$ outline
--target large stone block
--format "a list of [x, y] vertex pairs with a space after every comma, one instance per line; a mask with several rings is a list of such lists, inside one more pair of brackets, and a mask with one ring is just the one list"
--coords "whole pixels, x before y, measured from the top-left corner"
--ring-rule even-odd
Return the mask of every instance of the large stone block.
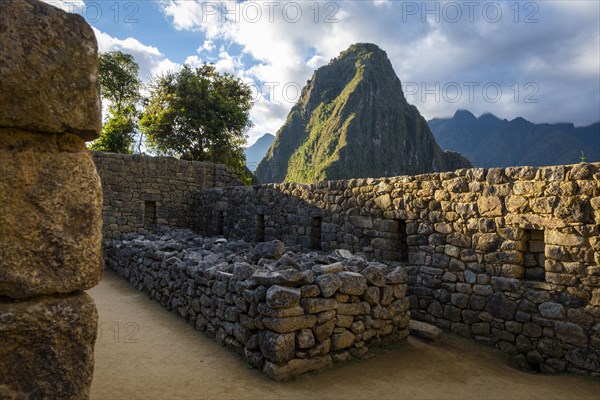
[[330, 310], [334, 310], [337, 309], [338, 305], [337, 301], [335, 299], [325, 298], [306, 298], [301, 300], [301, 305], [304, 309], [307, 314], [315, 314]]
[[335, 351], [343, 349], [348, 347], [353, 344], [356, 336], [347, 330], [345, 330], [340, 333], [332, 335], [331, 342], [331, 349]]
[[263, 318], [263, 323], [265, 327], [279, 333], [284, 333], [293, 332], [302, 329], [311, 328], [315, 325], [317, 317], [313, 315], [304, 315], [302, 316], [289, 317], [279, 318]]
[[582, 347], [587, 347], [588, 341], [588, 335], [586, 335], [585, 330], [579, 325], [568, 322], [560, 321], [556, 321], [554, 328], [557, 338], [567, 343], [571, 343], [577, 346]]
[[337, 273], [338, 277], [340, 277], [342, 281], [342, 285], [339, 289], [341, 293], [345, 293], [350, 295], [354, 295], [361, 296], [367, 288], [367, 281], [365, 277], [358, 273], [345, 271]]
[[274, 364], [270, 362], [266, 362], [264, 369], [263, 369], [267, 376], [277, 381], [286, 381], [305, 373], [324, 369], [333, 366], [332, 356], [326, 355], [307, 359], [294, 359], [285, 364]]
[[102, 239], [102, 193], [100, 183], [95, 167], [82, 139], [72, 134], [56, 134], [52, 135], [0, 128], [0, 251], [0, 296], [20, 298], [41, 294], [64, 293], [91, 288], [97, 284], [101, 277], [102, 269], [101, 243]]
[[497, 293], [492, 297], [491, 301], [487, 305], [486, 309], [492, 316], [506, 320], [510, 320], [514, 319], [515, 314], [517, 306], [513, 300], [501, 293]]
[[266, 302], [269, 307], [274, 308], [289, 308], [298, 305], [300, 300], [301, 294], [300, 289], [294, 288], [283, 287], [278, 285], [274, 285], [268, 289], [267, 293]]
[[267, 330], [262, 330], [259, 334], [259, 345], [262, 353], [266, 359], [271, 361], [274, 363], [284, 363], [292, 359], [295, 353], [295, 333], [290, 333], [280, 334]]
[[342, 279], [335, 274], [325, 274], [317, 277], [316, 282], [320, 290], [323, 297], [331, 297], [342, 285]]
[[5, 399], [39, 398], [50, 399], [88, 399], [93, 370], [93, 351], [97, 333], [97, 312], [93, 301], [85, 292], [72, 295], [41, 296], [25, 300], [11, 300], [4, 297], [0, 302], [0, 398]]
[[[442, 340], [442, 331], [438, 327], [420, 321], [414, 320], [410, 320], [409, 325], [409, 330], [410, 334], [424, 339], [434, 341], [436, 342]], [[489, 332], [489, 326], [488, 329]]]
[[0, 127], [11, 127], [51, 133], [73, 132], [86, 140], [96, 139], [101, 131], [101, 109], [98, 73], [97, 43], [94, 32], [81, 16], [64, 12], [57, 8], [36, 0], [3, 0], [0, 4], [0, 95]]
[[578, 368], [591, 371], [592, 372], [596, 372], [600, 371], [600, 351], [591, 349], [573, 349], [565, 354], [565, 359], [573, 364]]

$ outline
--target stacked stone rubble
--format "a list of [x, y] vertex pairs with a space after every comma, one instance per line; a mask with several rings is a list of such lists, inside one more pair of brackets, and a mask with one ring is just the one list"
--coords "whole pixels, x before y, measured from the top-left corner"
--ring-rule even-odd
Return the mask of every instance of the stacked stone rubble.
[[88, 397], [93, 371], [93, 350], [97, 329], [97, 313], [92, 299], [83, 291], [97, 284], [102, 272], [101, 237], [101, 191], [99, 179], [84, 141], [97, 137], [100, 130], [100, 103], [97, 79], [97, 46], [93, 31], [81, 18], [35, 0], [11, 0], [0, 3], [0, 151], [0, 399], [40, 398], [80, 399]]
[[222, 243], [214, 238], [204, 239], [188, 232], [174, 232], [161, 237], [129, 235], [122, 241], [107, 241], [106, 246], [106, 265], [129, 280], [135, 287], [149, 293], [151, 297], [188, 320], [198, 329], [244, 357], [249, 364], [261, 369], [274, 380], [287, 380], [304, 373], [330, 367], [332, 363], [363, 357], [373, 345], [405, 339], [408, 334], [409, 303], [406, 297], [406, 273], [402, 267], [366, 261], [348, 254], [303, 254], [285, 253], [282, 242], [260, 243], [256, 248], [240, 241]]
[[567, 371], [598, 375], [600, 370], [600, 164], [542, 167], [515, 167], [500, 169], [473, 169], [408, 177], [321, 182], [310, 186], [291, 183], [203, 190], [197, 193], [198, 215], [194, 228], [201, 232], [214, 232], [217, 220], [226, 236], [255, 240], [259, 228], [267, 241], [276, 238], [298, 249], [307, 249], [315, 245], [314, 222], [320, 225], [316, 239], [322, 250], [345, 249], [379, 261], [404, 260], [409, 277], [409, 295], [413, 317], [512, 354], [519, 366], [549, 373]]

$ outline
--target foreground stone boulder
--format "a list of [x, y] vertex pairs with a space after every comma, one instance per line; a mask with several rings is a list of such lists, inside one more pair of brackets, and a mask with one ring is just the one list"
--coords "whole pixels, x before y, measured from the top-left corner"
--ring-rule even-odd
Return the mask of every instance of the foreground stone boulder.
[[97, 331], [97, 314], [93, 300], [82, 291], [92, 287], [100, 280], [102, 268], [101, 237], [102, 220], [101, 216], [102, 198], [100, 182], [85, 142], [99, 136], [101, 111], [98, 82], [97, 44], [91, 27], [80, 17], [35, 0], [7, 0], [0, 2], [0, 141], [0, 399], [85, 399], [89, 397], [93, 368], [93, 352]]
[[7, 399], [40, 398], [67, 399], [78, 399], [88, 397], [93, 370], [93, 353], [97, 330], [97, 313], [93, 300], [85, 293], [71, 295], [43, 296], [25, 300], [15, 300], [3, 298], [0, 302], [0, 335], [1, 339], [0, 352], [0, 398]]
[[73, 133], [86, 140], [94, 139], [101, 130], [101, 109], [98, 76], [97, 44], [94, 32], [81, 16], [67, 13], [57, 8], [36, 0], [3, 0], [0, 6], [0, 102], [0, 127], [15, 127], [49, 133]]
[[35, 133], [16, 129], [0, 128], [0, 162], [2, 173], [0, 177], [0, 203], [2, 207], [0, 230], [0, 237], [11, 239], [2, 241], [2, 258], [0, 272], [0, 296], [23, 298], [39, 294], [64, 293], [88, 289], [96, 285], [101, 278], [102, 264], [101, 246], [102, 234], [102, 219], [101, 215], [102, 199], [101, 185], [92, 160], [83, 140], [76, 135]]

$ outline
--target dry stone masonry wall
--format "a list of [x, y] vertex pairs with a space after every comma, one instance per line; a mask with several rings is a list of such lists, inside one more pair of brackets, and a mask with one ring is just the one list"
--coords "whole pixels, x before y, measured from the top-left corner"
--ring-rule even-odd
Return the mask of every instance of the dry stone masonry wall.
[[260, 243], [254, 246], [240, 240], [228, 241], [222, 238], [204, 238], [184, 230], [157, 235], [126, 235], [123, 240], [106, 241], [106, 265], [166, 307], [182, 316], [198, 329], [228, 348], [242, 355], [249, 364], [262, 370], [274, 380], [287, 380], [304, 373], [329, 367], [333, 363], [365, 356], [374, 345], [402, 340], [408, 336], [409, 302], [405, 296], [407, 275], [402, 267], [367, 261], [348, 252], [298, 254], [287, 251], [281, 241]]
[[183, 228], [188, 226], [188, 220], [195, 211], [190, 200], [190, 192], [196, 189], [225, 187], [235, 185], [242, 185], [241, 181], [223, 165], [201, 162], [180, 160], [170, 157], [154, 157], [142, 155], [128, 155], [100, 152], [93, 152], [92, 155], [102, 182], [104, 197], [103, 215], [104, 223], [104, 238], [109, 239], [117, 238], [124, 234], [134, 232], [145, 232], [160, 226], [168, 226], [174, 228]]
[[102, 270], [102, 221], [101, 217], [102, 195], [99, 179], [84, 140], [96, 138], [100, 130], [101, 113], [97, 69], [97, 45], [93, 31], [83, 18], [34, 0], [3, 0], [0, 4], [0, 154], [0, 399], [44, 398], [61, 399], [88, 399], [93, 369], [93, 352], [97, 329], [97, 314], [94, 302], [84, 291], [96, 285], [100, 279]]
[[413, 318], [432, 323], [446, 330], [498, 348], [512, 355], [519, 366], [549, 373], [567, 371], [600, 375], [600, 164], [583, 164], [540, 168], [473, 169], [408, 177], [323, 182], [309, 186], [290, 183], [198, 191], [195, 197], [197, 217], [189, 222], [196, 231], [254, 240], [280, 239], [297, 251], [318, 248], [325, 250], [342, 249], [384, 262], [403, 261], [409, 276], [409, 294]]

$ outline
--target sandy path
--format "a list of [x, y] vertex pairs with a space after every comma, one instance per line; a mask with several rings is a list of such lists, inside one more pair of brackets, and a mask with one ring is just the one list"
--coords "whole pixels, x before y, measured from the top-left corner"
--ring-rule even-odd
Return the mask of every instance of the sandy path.
[[477, 345], [467, 340], [449, 336], [441, 344], [430, 344], [411, 338], [407, 342], [368, 360], [336, 366], [316, 375], [304, 376], [290, 383], [275, 383], [262, 376], [259, 371], [248, 369], [242, 360], [192, 328], [182, 319], [164, 309], [144, 294], [136, 291], [126, 281], [107, 271], [101, 284], [89, 292], [96, 301], [100, 317], [101, 335], [96, 343], [94, 380], [91, 391], [91, 400], [108, 399], [342, 399], [564, 399], [600, 399], [600, 380], [575, 376], [543, 376], [524, 373], [511, 368], [503, 354]]

